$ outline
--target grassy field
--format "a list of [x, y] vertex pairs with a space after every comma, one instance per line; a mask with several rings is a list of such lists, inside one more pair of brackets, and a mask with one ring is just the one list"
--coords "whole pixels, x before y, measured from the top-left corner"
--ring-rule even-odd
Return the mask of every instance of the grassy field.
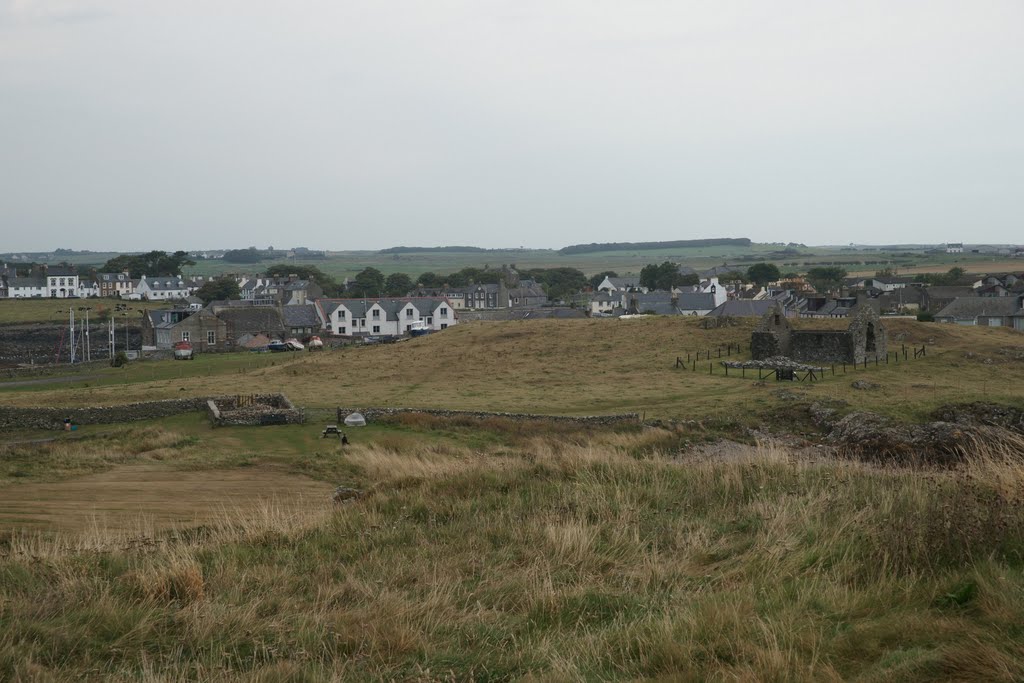
[[[713, 375], [704, 360], [695, 372], [675, 368], [675, 358], [724, 343], [748, 343], [754, 321], [716, 330], [703, 330], [698, 319], [649, 318], [632, 320], [529, 321], [464, 324], [437, 334], [390, 345], [348, 348], [316, 354], [251, 354], [201, 355], [194, 362], [151, 361], [132, 364], [126, 369], [106, 368], [74, 383], [0, 387], [0, 405], [99, 405], [160, 398], [281, 391], [298, 404], [326, 409], [336, 406], [388, 406], [467, 409], [558, 414], [603, 414], [636, 411], [651, 417], [682, 419], [717, 417], [748, 424], [757, 423], [764, 408], [778, 403], [776, 383], [758, 383], [755, 378], [724, 377], [716, 361]], [[901, 319], [887, 321], [893, 347], [927, 345], [926, 359], [842, 373], [816, 384], [799, 384], [790, 390], [810, 399], [829, 398], [846, 400], [853, 406], [917, 420], [939, 404], [955, 400], [1018, 401], [1024, 376], [1024, 353], [1021, 334], [1005, 328], [967, 328]], [[863, 376], [879, 386], [870, 392], [852, 388], [852, 381]], [[800, 321], [798, 327], [843, 326], [844, 321]]]
[[[0, 678], [15, 680], [103, 679], [116, 681], [491, 680], [1017, 680], [1024, 676], [1024, 563], [1024, 472], [1008, 450], [989, 446], [956, 471], [926, 471], [811, 458], [775, 447], [741, 447], [707, 458], [679, 447], [679, 436], [667, 429], [522, 433], [510, 422], [437, 437], [431, 423], [408, 422], [363, 438], [345, 451], [250, 457], [230, 464], [188, 420], [172, 426], [132, 428], [111, 438], [152, 446], [114, 465], [178, 471], [200, 468], [212, 479], [228, 467], [259, 470], [274, 462], [288, 473], [360, 488], [366, 496], [347, 505], [282, 502], [227, 508], [198, 527], [89, 528], [55, 535], [10, 531], [0, 547]], [[185, 463], [156, 453], [184, 441]], [[84, 443], [64, 444], [66, 457], [96, 451]], [[32, 473], [2, 491], [36, 485]], [[197, 446], [212, 455], [210, 463], [194, 457]]]
[[[754, 244], [747, 248], [735, 247], [675, 248], [599, 252], [565, 255], [552, 250], [516, 250], [485, 252], [437, 252], [397, 254], [383, 254], [376, 252], [332, 252], [327, 259], [286, 261], [300, 265], [313, 265], [340, 280], [353, 277], [364, 268], [375, 267], [384, 273], [403, 272], [415, 278], [424, 272], [451, 273], [466, 267], [484, 267], [499, 268], [505, 264], [515, 264], [517, 268], [573, 267], [590, 275], [610, 269], [622, 275], [637, 275], [645, 265], [670, 261], [702, 269], [726, 263], [751, 264], [761, 260], [776, 263], [782, 270], [804, 272], [815, 265], [839, 262], [853, 274], [872, 274], [888, 266], [902, 272], [944, 272], [955, 265], [972, 272], [987, 272], [1023, 270], [1021, 261], [981, 254], [950, 254], [896, 249], [891, 251], [863, 250], [829, 247], [799, 247], [796, 254], [775, 257], [771, 254], [785, 248], [777, 245]], [[256, 264], [231, 264], [219, 260], [201, 261], [186, 270], [189, 275], [214, 275], [226, 272], [257, 272], [282, 261], [278, 259]]]
[[[307, 425], [213, 429], [199, 413], [128, 425], [85, 425], [75, 434], [20, 430], [2, 435], [8, 441], [54, 438], [50, 442], [0, 444], [0, 680], [225, 681], [411, 680], [720, 680], [1011, 681], [1024, 679], [1024, 441], [975, 443], [965, 462], [943, 468], [856, 462], [816, 446], [822, 437], [801, 407], [817, 399], [845, 401], [844, 410], [869, 410], [917, 421], [943, 403], [982, 399], [1019, 405], [1024, 378], [1024, 337], [1009, 330], [888, 321], [891, 347], [927, 344], [927, 358], [838, 375], [816, 384], [766, 382], [674, 368], [677, 355], [748, 340], [752, 323], [706, 331], [697, 320], [649, 318], [468, 324], [399, 344], [302, 354], [201, 356], [193, 362], [141, 362], [66, 384], [0, 387], [0, 405], [94, 405], [216, 393], [283, 392], [310, 412]], [[335, 406], [387, 405], [571, 414], [636, 412], [677, 423], [609, 428], [501, 419], [444, 420], [416, 414], [350, 431], [351, 446], [319, 437]], [[347, 505], [329, 501], [336, 485], [363, 493]], [[855, 379], [868, 379], [876, 388], [858, 391]]]
[[122, 312], [114, 311], [117, 304], [122, 303], [127, 306], [128, 319], [134, 324], [142, 311], [168, 306], [167, 302], [123, 301], [112, 299], [0, 299], [0, 324], [8, 324], [42, 322], [57, 324], [66, 324], [69, 317], [69, 307], [75, 309], [76, 320], [84, 319], [84, 313], [77, 310], [81, 307], [89, 307], [90, 320], [106, 320], [110, 314], [116, 313], [118, 324], [122, 323], [124, 319]]

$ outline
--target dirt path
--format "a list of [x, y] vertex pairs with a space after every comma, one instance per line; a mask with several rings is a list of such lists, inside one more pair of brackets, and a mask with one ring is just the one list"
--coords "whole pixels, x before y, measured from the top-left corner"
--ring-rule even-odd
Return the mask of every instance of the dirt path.
[[0, 489], [0, 529], [27, 529], [77, 531], [97, 525], [110, 529], [136, 529], [143, 520], [149, 527], [158, 529], [207, 523], [221, 518], [225, 511], [241, 511], [274, 502], [300, 507], [321, 508], [329, 504], [332, 486], [303, 476], [291, 474], [270, 466], [222, 470], [176, 471], [149, 465], [121, 467], [102, 473], [61, 482], [12, 485]]

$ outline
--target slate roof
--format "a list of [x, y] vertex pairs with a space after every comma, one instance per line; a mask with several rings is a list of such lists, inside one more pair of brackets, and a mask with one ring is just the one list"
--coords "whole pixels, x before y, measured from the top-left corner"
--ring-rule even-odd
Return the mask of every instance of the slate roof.
[[320, 320], [313, 304], [306, 304], [304, 305], [291, 305], [283, 307], [282, 312], [284, 322], [287, 327], [320, 327]]
[[546, 294], [542, 286], [534, 280], [521, 280], [517, 287], [509, 289], [510, 296], [517, 297], [546, 297]]
[[963, 297], [955, 299], [934, 315], [937, 318], [975, 319], [980, 316], [989, 317], [1003, 317], [1014, 316], [1021, 312], [1020, 297]]
[[801, 314], [806, 317], [845, 317], [850, 315], [855, 309], [857, 305], [856, 300], [849, 298], [838, 300], [831, 300], [826, 303], [820, 308], [814, 311], [805, 311]]
[[166, 329], [172, 327], [189, 316], [188, 312], [180, 309], [162, 309], [160, 310], [149, 310], [144, 313], [149, 319], [151, 324], [154, 329]]
[[39, 276], [38, 277], [28, 276], [24, 277], [20, 276], [8, 277], [8, 287], [13, 288], [17, 287], [24, 288], [41, 288], [46, 286], [46, 278]]
[[97, 276], [99, 281], [104, 282], [115, 282], [113, 281], [127, 282], [131, 282], [129, 275], [120, 272], [118, 273], [98, 273]]
[[971, 297], [976, 295], [975, 289], [969, 286], [932, 286], [925, 289], [929, 298], [937, 299], [948, 298]]
[[50, 266], [46, 268], [47, 276], [51, 277], [56, 276], [71, 276], [73, 277], [78, 275], [74, 267], [60, 266]]
[[714, 295], [707, 293], [683, 292], [677, 295], [677, 300], [673, 300], [673, 295], [669, 292], [652, 292], [647, 294], [639, 293], [634, 293], [627, 295], [627, 308], [640, 314], [650, 310], [659, 315], [682, 315], [689, 311], [702, 310], [709, 311], [715, 308], [714, 301]]
[[608, 281], [618, 290], [627, 289], [639, 289], [641, 285], [639, 277], [607, 277]]
[[219, 311], [216, 316], [227, 323], [233, 335], [237, 338], [244, 334], [253, 334], [264, 333], [280, 335], [284, 333], [285, 327], [280, 311], [273, 307], [264, 307], [253, 306], [244, 308], [230, 308]]
[[321, 299], [316, 302], [328, 319], [338, 307], [343, 305], [351, 314], [353, 318], [364, 318], [368, 317], [367, 311], [376, 304], [385, 311], [386, 319], [393, 320], [399, 318], [399, 313], [411, 303], [420, 316], [432, 315], [434, 310], [440, 305], [450, 305], [446, 298], [442, 298], [422, 298], [386, 299]]
[[760, 317], [776, 307], [777, 303], [774, 299], [765, 299], [761, 300], [733, 300], [727, 301], [711, 311], [708, 316]]
[[149, 288], [154, 291], [164, 291], [181, 290], [186, 288], [185, 281], [175, 276], [160, 276], [162, 277], [146, 278], [146, 283]]

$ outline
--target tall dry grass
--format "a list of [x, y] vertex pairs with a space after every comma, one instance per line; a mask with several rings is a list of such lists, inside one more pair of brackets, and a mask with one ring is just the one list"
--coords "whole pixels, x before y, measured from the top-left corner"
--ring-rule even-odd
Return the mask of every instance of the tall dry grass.
[[542, 435], [478, 447], [429, 442], [359, 443], [344, 452], [352, 482], [370, 494], [352, 504], [300, 511], [281, 502], [198, 529], [166, 534], [159, 543], [140, 546], [94, 529], [78, 540], [30, 537], [10, 539], [0, 565], [0, 679], [91, 677], [115, 680], [601, 680], [646, 678], [705, 680], [1015, 680], [1024, 676], [1024, 637], [1018, 625], [1024, 612], [1024, 512], [1019, 504], [1023, 482], [1020, 442], [978, 443], [974, 457], [957, 469], [927, 470], [800, 456], [774, 444], [739, 446], [699, 458], [682, 458], [672, 432], [655, 429], [631, 433], [599, 432], [569, 439]]

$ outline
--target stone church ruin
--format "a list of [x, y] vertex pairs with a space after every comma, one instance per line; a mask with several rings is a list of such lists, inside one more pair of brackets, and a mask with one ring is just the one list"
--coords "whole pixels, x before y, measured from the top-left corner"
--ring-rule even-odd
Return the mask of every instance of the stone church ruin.
[[855, 364], [887, 354], [887, 336], [878, 314], [870, 305], [864, 303], [856, 307], [846, 330], [804, 329], [794, 329], [781, 307], [776, 307], [765, 314], [752, 334], [750, 347], [753, 360], [765, 360], [782, 356], [804, 363], [836, 364], [841, 363]]

